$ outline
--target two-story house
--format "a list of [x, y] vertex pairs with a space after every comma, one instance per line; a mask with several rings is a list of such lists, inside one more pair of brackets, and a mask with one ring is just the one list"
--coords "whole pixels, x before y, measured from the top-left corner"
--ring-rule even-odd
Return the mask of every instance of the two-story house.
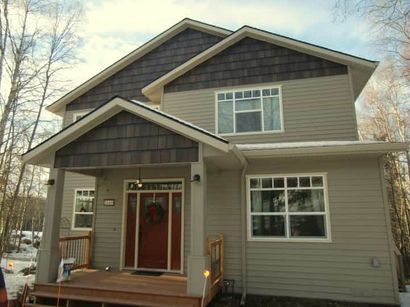
[[[94, 301], [112, 302], [97, 291], [103, 282], [112, 286], [129, 272], [154, 272], [162, 276], [150, 276], [150, 281], [163, 278], [171, 288], [173, 279], [184, 284], [182, 289], [162, 292], [152, 285], [141, 291], [141, 284], [124, 283], [121, 293], [138, 289], [140, 305], [162, 298], [167, 305], [182, 304], [183, 297], [201, 298], [204, 290], [212, 293], [217, 274], [234, 284], [234, 291], [246, 295], [289, 296], [391, 304], [398, 304], [398, 289], [394, 253], [383, 175], [383, 157], [387, 152], [407, 150], [407, 144], [359, 141], [354, 103], [377, 66], [376, 62], [246, 26], [234, 31], [188, 19], [184, 19], [101, 72], [49, 106], [48, 110], [63, 117], [64, 129], [23, 155], [24, 162], [51, 168], [44, 232], [39, 254], [37, 278], [38, 285], [54, 282], [61, 255], [58, 243], [60, 235], [77, 234], [92, 231], [91, 266], [96, 269], [110, 268], [103, 279], [87, 277], [86, 272], [64, 285], [80, 284], [94, 290]], [[210, 270], [211, 278], [204, 287], [204, 270]], [[86, 295], [83, 289], [77, 289], [77, 296]], [[223, 241], [211, 239], [223, 234]], [[90, 281], [88, 285], [81, 284], [81, 279]]]

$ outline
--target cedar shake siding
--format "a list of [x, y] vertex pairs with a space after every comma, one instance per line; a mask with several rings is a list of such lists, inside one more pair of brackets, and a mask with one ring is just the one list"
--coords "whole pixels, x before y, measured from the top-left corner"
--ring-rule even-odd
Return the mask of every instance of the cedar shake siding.
[[181, 162], [193, 162], [198, 161], [198, 143], [178, 134], [130, 113], [122, 111], [69, 144], [60, 149], [56, 152], [55, 163], [55, 167], [63, 168], [66, 167], [95, 167], [121, 165], [144, 164], [170, 163]]
[[334, 75], [347, 74], [347, 66], [333, 62], [320, 58], [251, 38], [245, 38], [218, 54], [166, 85], [164, 89], [166, 93], [218, 87], [223, 87], [259, 83], [309, 78]]
[[167, 41], [155, 49], [101, 83], [66, 106], [66, 110], [77, 110], [88, 109], [97, 107], [114, 96], [119, 95], [125, 98], [143, 101], [148, 101], [147, 97], [141, 94], [141, 90], [143, 87], [169, 71], [180, 65], [192, 57], [220, 41], [223, 38], [188, 28]]

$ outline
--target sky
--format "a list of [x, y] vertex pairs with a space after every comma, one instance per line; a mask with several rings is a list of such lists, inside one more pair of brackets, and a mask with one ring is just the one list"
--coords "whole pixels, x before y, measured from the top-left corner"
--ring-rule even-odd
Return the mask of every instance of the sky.
[[351, 17], [344, 21], [335, 21], [334, 8], [335, 0], [290, 0], [286, 1], [274, 0], [160, 0], [95, 0], [87, 1], [83, 0], [84, 10], [84, 16], [78, 32], [82, 38], [76, 50], [80, 62], [73, 68], [67, 72], [66, 77], [72, 80], [68, 89], [72, 89], [141, 45], [186, 17], [234, 30], [244, 25], [248, 25], [336, 50], [371, 59], [377, 60], [378, 56], [370, 44], [369, 29], [365, 20], [358, 17]]

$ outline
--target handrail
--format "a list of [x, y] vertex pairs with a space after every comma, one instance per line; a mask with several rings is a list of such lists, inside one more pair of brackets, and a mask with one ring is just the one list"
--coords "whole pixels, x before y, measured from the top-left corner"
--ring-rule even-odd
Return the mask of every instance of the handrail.
[[64, 259], [69, 258], [74, 258], [75, 262], [72, 269], [89, 268], [91, 255], [91, 230], [85, 235], [69, 236], [59, 237], [60, 252], [60, 256]]
[[208, 248], [208, 255], [210, 256], [211, 266], [210, 275], [211, 287], [212, 287], [222, 281], [224, 276], [224, 238], [223, 234], [220, 234], [217, 239], [212, 239], [208, 238], [207, 242]]

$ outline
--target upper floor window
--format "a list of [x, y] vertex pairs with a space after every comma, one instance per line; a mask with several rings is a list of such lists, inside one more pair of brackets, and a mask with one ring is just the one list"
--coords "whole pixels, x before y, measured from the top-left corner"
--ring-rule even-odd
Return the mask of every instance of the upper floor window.
[[217, 104], [217, 134], [223, 134], [249, 133], [256, 132], [268, 132], [283, 131], [281, 96], [281, 87], [267, 87], [265, 88], [260, 88], [247, 90], [220, 92], [216, 94]]

